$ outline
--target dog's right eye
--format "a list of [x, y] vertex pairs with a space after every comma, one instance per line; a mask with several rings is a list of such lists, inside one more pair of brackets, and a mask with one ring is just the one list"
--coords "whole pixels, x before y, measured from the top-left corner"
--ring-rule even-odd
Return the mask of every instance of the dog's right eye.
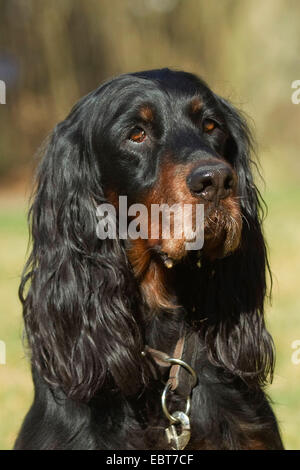
[[207, 133], [208, 134], [212, 133], [217, 126], [217, 124], [214, 120], [210, 119], [205, 119], [203, 122], [203, 132]]
[[129, 136], [129, 139], [134, 142], [137, 143], [141, 143], [145, 140], [147, 136], [145, 131], [141, 128], [139, 127], [137, 127], [133, 129]]

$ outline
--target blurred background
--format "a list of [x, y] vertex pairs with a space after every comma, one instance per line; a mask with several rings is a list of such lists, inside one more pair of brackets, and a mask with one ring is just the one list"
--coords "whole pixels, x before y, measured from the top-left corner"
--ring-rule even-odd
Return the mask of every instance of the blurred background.
[[300, 3], [296, 0], [222, 0], [100, 0], [0, 0], [0, 79], [6, 83], [6, 104], [0, 104], [0, 281], [0, 339], [6, 343], [6, 365], [0, 365], [0, 449], [11, 449], [22, 419], [32, 400], [32, 387], [29, 367], [22, 348], [22, 318], [17, 292], [21, 271], [25, 262], [28, 237], [26, 219], [32, 174], [37, 162], [34, 153], [58, 120], [62, 120], [76, 101], [109, 77], [127, 72], [168, 66], [199, 74], [218, 93], [224, 96], [247, 113], [256, 138], [265, 184], [258, 182], [269, 209], [265, 223], [274, 281], [272, 305], [267, 305], [267, 322], [277, 348], [277, 364], [274, 382], [268, 389], [279, 419], [285, 445], [289, 449], [300, 449], [300, 365], [292, 363], [292, 342], [300, 339], [300, 267], [300, 229], [299, 214], [300, 192], [300, 105], [292, 104], [292, 82], [300, 78]]

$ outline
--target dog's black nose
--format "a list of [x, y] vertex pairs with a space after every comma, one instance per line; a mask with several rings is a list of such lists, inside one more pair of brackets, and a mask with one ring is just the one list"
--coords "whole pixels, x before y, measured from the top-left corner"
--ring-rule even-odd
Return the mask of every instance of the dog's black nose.
[[191, 192], [195, 193], [206, 200], [213, 201], [218, 201], [231, 195], [233, 191], [235, 183], [234, 175], [232, 169], [226, 164], [222, 162], [217, 162], [196, 167], [187, 177], [187, 184]]

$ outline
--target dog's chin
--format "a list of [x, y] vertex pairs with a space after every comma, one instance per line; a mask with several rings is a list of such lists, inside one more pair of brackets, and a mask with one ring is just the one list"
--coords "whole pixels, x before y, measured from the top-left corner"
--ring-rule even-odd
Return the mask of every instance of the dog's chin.
[[[201, 252], [205, 257], [211, 261], [229, 256], [239, 248], [241, 240], [242, 224], [242, 220], [239, 213], [232, 215], [225, 212], [217, 211], [205, 220], [204, 231], [204, 242], [201, 248]], [[189, 254], [193, 254], [193, 250], [187, 250], [187, 246], [191, 243], [191, 240], [183, 239], [175, 239], [163, 240], [159, 246], [159, 251], [167, 267], [172, 267], [172, 265], [181, 261]], [[196, 253], [200, 252], [199, 248]]]

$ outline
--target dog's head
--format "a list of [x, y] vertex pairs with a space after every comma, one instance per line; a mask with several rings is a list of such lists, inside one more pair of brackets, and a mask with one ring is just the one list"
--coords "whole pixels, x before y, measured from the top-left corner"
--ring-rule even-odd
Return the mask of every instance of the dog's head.
[[[212, 92], [204, 82], [191, 74], [163, 69], [121, 76], [105, 83], [80, 101], [65, 120], [55, 128], [39, 169], [37, 190], [31, 211], [32, 217], [33, 250], [26, 271], [30, 265], [31, 271], [24, 276], [21, 288], [27, 334], [33, 353], [34, 362], [49, 383], [60, 386], [71, 396], [86, 399], [93, 395], [106, 378], [107, 370], [123, 390], [137, 388], [132, 376], [141, 381], [143, 336], [140, 314], [140, 294], [149, 310], [170, 309], [174, 303], [169, 298], [167, 268], [194, 256], [188, 252], [186, 243], [204, 228], [204, 245], [200, 247], [204, 265], [198, 272], [199, 290], [215, 275], [208, 290], [202, 292], [201, 307], [204, 316], [210, 316], [211, 322], [205, 333], [213, 361], [241, 369], [245, 354], [233, 364], [233, 355], [239, 355], [241, 336], [236, 325], [255, 336], [255, 322], [262, 325], [261, 335], [264, 331], [261, 314], [265, 292], [265, 273], [266, 253], [260, 225], [258, 193], [254, 184], [250, 167], [251, 138], [245, 120], [229, 103]], [[96, 233], [97, 221], [96, 207], [109, 203], [114, 207], [118, 220], [125, 215], [121, 213], [120, 196], [126, 196], [126, 210], [136, 204], [143, 236], [125, 238], [118, 236], [100, 240]], [[170, 218], [170, 236], [164, 236], [161, 216], [153, 222], [151, 208], [163, 205], [176, 208]], [[185, 215], [182, 208], [187, 205], [191, 208], [189, 231], [184, 230]], [[203, 224], [197, 225], [197, 208], [200, 204], [204, 210]], [[220, 334], [232, 350], [220, 351]], [[28, 294], [24, 299], [23, 292], [28, 279], [32, 282]], [[125, 229], [131, 223], [133, 213], [129, 211]], [[228, 328], [218, 327], [226, 320]], [[174, 236], [179, 221], [183, 223]]]
[[93, 148], [99, 156], [105, 195], [108, 199], [118, 206], [119, 195], [127, 196], [129, 204], [144, 203], [148, 212], [149, 231], [143, 243], [139, 241], [133, 244], [131, 256], [139, 259], [138, 273], [147, 269], [150, 256], [142, 256], [142, 252], [149, 253], [149, 249], [160, 252], [172, 259], [181, 259], [186, 253], [184, 232], [181, 236], [163, 238], [161, 226], [156, 237], [150, 233], [151, 217], [151, 208], [155, 205], [179, 206], [203, 204], [205, 216], [205, 240], [204, 251], [210, 258], [221, 257], [235, 250], [240, 243], [241, 229], [240, 198], [245, 195], [238, 186], [240, 166], [239, 154], [249, 143], [243, 121], [231, 107], [217, 96], [201, 81], [191, 74], [167, 70], [153, 71], [124, 76], [107, 84], [93, 123]]

